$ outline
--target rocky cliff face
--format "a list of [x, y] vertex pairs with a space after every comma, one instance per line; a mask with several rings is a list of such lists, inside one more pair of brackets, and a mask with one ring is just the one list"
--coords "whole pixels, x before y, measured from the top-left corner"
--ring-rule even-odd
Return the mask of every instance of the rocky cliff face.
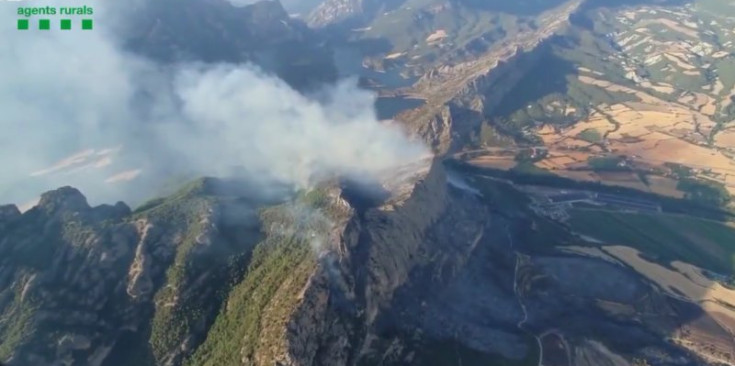
[[503, 98], [540, 59], [548, 42], [552, 42], [555, 35], [569, 26], [569, 20], [580, 8], [584, 2], [580, 0], [572, 0], [539, 16], [536, 29], [519, 34], [512, 39], [494, 46], [476, 59], [451, 65], [443, 65], [429, 71], [418, 80], [410, 92], [427, 99], [427, 103], [420, 108], [402, 113], [397, 118], [410, 126], [413, 132], [421, 136], [439, 153], [450, 153], [467, 144], [470, 134], [477, 131], [481, 124], [498, 105]]
[[[693, 319], [690, 305], [662, 293], [629, 268], [597, 258], [564, 254], [550, 249], [550, 243], [574, 239], [570, 234], [551, 235], [541, 227], [546, 224], [522, 206], [507, 206], [512, 190], [507, 183], [468, 181], [455, 169], [447, 169], [437, 162], [404, 203], [390, 211], [375, 207], [355, 211], [344, 227], [339, 248], [322, 256], [288, 324], [285, 365], [384, 365], [537, 364], [540, 344], [556, 337], [566, 344], [568, 363], [576, 365], [628, 365], [637, 357], [683, 365], [705, 364], [702, 359], [667, 341], [673, 330]], [[619, 304], [652, 311], [651, 315], [636, 320], [606, 309], [604, 304]], [[611, 340], [611, 334], [625, 335], [618, 341]]]
[[[377, 196], [347, 185], [323, 187], [282, 204], [258, 202], [237, 186], [205, 178], [166, 199], [152, 201], [132, 213], [124, 204], [91, 208], [79, 192], [69, 187], [46, 193], [37, 207], [21, 215], [13, 206], [3, 207], [0, 223], [0, 336], [0, 355], [11, 365], [397, 365], [534, 364], [540, 344], [555, 336], [578, 353], [572, 364], [584, 366], [587, 359], [626, 366], [635, 355], [651, 355], [683, 365], [703, 364], [698, 358], [665, 341], [676, 328], [698, 314], [691, 305], [664, 295], [629, 268], [598, 258], [554, 251], [550, 245], [562, 242], [567, 234], [542, 231], [544, 222], [511, 196], [516, 194], [508, 184], [472, 177], [437, 160], [399, 196]], [[632, 308], [649, 315], [628, 319], [624, 313], [607, 311], [607, 304]], [[611, 339], [609, 334], [625, 334], [622, 342]]]
[[333, 0], [331, 1], [325, 1], [312, 11], [308, 18], [308, 24], [313, 27], [321, 27], [361, 15], [362, 11], [362, 1], [358, 0]]
[[[337, 189], [317, 200], [325, 219], [314, 219], [317, 214], [275, 209], [264, 216], [266, 240], [253, 252], [258, 235], [255, 214], [239, 203], [208, 192], [211, 181], [204, 180], [164, 200], [151, 202], [133, 213], [123, 204], [90, 208], [81, 193], [69, 187], [46, 193], [38, 206], [22, 215], [12, 206], [4, 207], [0, 248], [3, 252], [3, 315], [17, 319], [3, 324], [3, 356], [12, 364], [50, 365], [60, 361], [69, 364], [121, 365], [125, 364], [178, 365], [190, 356], [189, 364], [235, 364], [211, 362], [221, 356], [247, 364], [269, 364], [274, 360], [287, 364], [347, 364], [373, 354], [372, 334], [394, 299], [394, 293], [408, 282], [414, 269], [442, 256], [447, 270], [459, 265], [482, 233], [482, 217], [451, 197], [443, 164], [436, 161], [417, 183], [399, 200], [364, 202], [358, 194]], [[233, 331], [221, 326], [235, 320], [244, 309], [259, 314], [256, 338], [228, 337], [233, 349], [218, 349], [218, 333]], [[446, 255], [438, 250], [443, 241], [426, 237], [451, 233], [459, 238], [455, 255]], [[236, 294], [265, 291], [270, 280], [277, 287], [258, 305], [243, 301]], [[264, 263], [286, 260], [291, 271], [282, 272]], [[313, 230], [321, 244], [317, 248], [310, 237], [300, 230]], [[259, 278], [259, 270], [271, 273]]]
[[[205, 194], [206, 181], [200, 181], [189, 190], [134, 214], [124, 205], [89, 207], [80, 192], [68, 187], [44, 194], [38, 206], [21, 215], [6, 206], [0, 228], [1, 311], [3, 315], [1, 359], [8, 359], [11, 365], [40, 365], [63, 364], [85, 365], [148, 364], [180, 364], [182, 356], [188, 354], [206, 332], [223, 299], [221, 294], [232, 274], [242, 263], [238, 256], [248, 252], [258, 235], [254, 212], [233, 212], [230, 203]], [[230, 222], [236, 213], [238, 220], [236, 224]]]
[[[52, 359], [65, 360], [73, 351], [95, 349], [90, 354], [90, 363], [99, 364], [97, 360], [117, 331], [110, 324], [128, 322], [133, 314], [126, 314], [112, 300], [116, 294], [108, 292], [127, 271], [124, 263], [132, 258], [131, 243], [135, 241], [136, 232], [133, 226], [122, 224], [102, 224], [106, 220], [116, 221], [131, 211], [123, 205], [89, 208], [85, 199], [77, 190], [68, 187], [43, 194], [39, 206], [22, 215], [16, 214], [4, 217], [0, 248], [2, 260], [2, 302], [1, 306], [3, 317], [9, 317], [2, 324], [3, 336], [2, 359], [14, 354], [11, 361], [20, 364], [49, 364]], [[36, 337], [28, 338], [35, 333]]]
[[331, 26], [339, 26], [343, 25], [358, 26], [372, 19], [375, 15], [392, 10], [400, 6], [406, 0], [393, 0], [389, 1], [383, 0], [326, 0], [310, 13], [307, 21], [310, 27], [319, 28]]
[[[506, 207], [509, 186], [504, 183], [484, 182], [478, 192], [454, 169], [448, 170], [438, 161], [418, 184], [408, 199], [391, 211], [379, 206], [351, 210], [352, 216], [346, 222], [337, 248], [321, 257], [289, 319], [281, 365], [386, 365], [533, 364], [537, 362], [539, 343], [557, 335], [579, 356], [570, 356], [569, 363], [583, 365], [592, 357], [592, 364], [629, 364], [634, 355], [658, 354], [657, 359], [692, 365], [703, 364], [700, 359], [666, 341], [672, 329], [690, 320], [683, 302], [663, 295], [630, 269], [594, 258], [560, 254], [542, 246], [559, 239], [545, 237], [532, 213], [521, 207]], [[656, 306], [655, 316], [647, 317], [640, 323], [621, 319], [619, 314], [606, 313], [599, 304], [627, 304], [636, 307]], [[625, 341], [611, 343], [608, 335], [625, 333]]]

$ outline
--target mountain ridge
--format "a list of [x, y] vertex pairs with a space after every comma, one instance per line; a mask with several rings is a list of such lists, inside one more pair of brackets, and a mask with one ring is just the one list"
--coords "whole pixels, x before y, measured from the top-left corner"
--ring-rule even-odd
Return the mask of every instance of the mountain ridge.
[[[734, 242], [735, 231], [726, 220], [700, 218], [667, 208], [652, 193], [643, 198], [601, 185], [543, 184], [554, 176], [536, 167], [541, 149], [531, 141], [537, 117], [524, 98], [516, 103], [528, 112], [533, 124], [521, 131], [504, 131], [497, 110], [540, 69], [544, 71], [557, 46], [577, 47], [564, 34], [595, 20], [587, 13], [601, 2], [571, 0], [538, 16], [533, 26], [502, 39], [478, 55], [443, 65], [430, 65], [414, 85], [391, 93], [424, 98], [426, 103], [395, 118], [408, 130], [431, 146], [436, 155], [428, 164], [395, 172], [399, 185], [337, 178], [295, 193], [265, 198], [244, 179], [199, 178], [166, 197], [154, 199], [132, 210], [123, 203], [90, 207], [80, 191], [67, 186], [45, 193], [36, 207], [22, 213], [14, 205], [0, 206], [0, 356], [10, 365], [57, 365], [141, 366], [258, 365], [300, 366], [315, 365], [572, 365], [577, 366], [704, 365], [735, 364], [732, 303], [735, 293], [728, 285], [728, 243]], [[511, 159], [510, 173], [504, 175], [473, 156], [474, 150], [509, 149], [495, 157]], [[356, 9], [330, 15], [336, 20], [370, 10], [365, 1], [340, 1]], [[285, 13], [269, 3], [264, 7], [278, 23]], [[396, 61], [388, 67], [412, 69], [410, 62]], [[483, 132], [495, 138], [491, 143], [477, 144]], [[235, 40], [234, 60], [250, 59], [242, 55]], [[589, 70], [582, 77], [603, 77]], [[579, 36], [580, 43], [599, 44]], [[626, 167], [615, 160], [616, 171]]]

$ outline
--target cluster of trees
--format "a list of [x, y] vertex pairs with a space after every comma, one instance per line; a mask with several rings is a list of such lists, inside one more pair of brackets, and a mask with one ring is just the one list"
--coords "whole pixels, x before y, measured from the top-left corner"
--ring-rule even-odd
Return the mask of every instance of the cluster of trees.
[[685, 197], [691, 200], [699, 202], [706, 205], [719, 206], [724, 206], [731, 201], [730, 195], [726, 188], [722, 184], [715, 182], [691, 178], [680, 179], [677, 185], [678, 190], [685, 192]]

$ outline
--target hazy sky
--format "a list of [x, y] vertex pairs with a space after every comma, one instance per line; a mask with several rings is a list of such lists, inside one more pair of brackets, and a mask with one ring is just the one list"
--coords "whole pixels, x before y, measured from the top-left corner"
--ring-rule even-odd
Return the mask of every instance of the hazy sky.
[[[315, 8], [325, 0], [267, 0], [270, 1], [279, 1], [289, 13], [298, 13], [304, 15]], [[254, 3], [259, 0], [228, 0], [233, 4], [237, 6], [241, 6]]]
[[[135, 182], [175, 179], [180, 172], [202, 175], [221, 175], [238, 166], [265, 185], [273, 181], [307, 185], [326, 175], [339, 174], [379, 174], [427, 153], [423, 145], [408, 140], [399, 130], [378, 123], [373, 108], [374, 95], [356, 88], [354, 80], [343, 81], [325, 91], [329, 101], [320, 104], [304, 97], [279, 80], [263, 74], [251, 65], [201, 65], [189, 64], [166, 68], [122, 51], [109, 25], [125, 22], [119, 12], [102, 8], [106, 2], [94, 2], [95, 30], [58, 31], [58, 17], [51, 16], [51, 31], [37, 31], [36, 18], [31, 18], [31, 30], [15, 30], [16, 10], [21, 5], [43, 6], [60, 4], [54, 1], [28, 2], [0, 2], [0, 146], [0, 202], [22, 203], [45, 190], [68, 184], [77, 186], [95, 203], [127, 199], [150, 188], [119, 183], [127, 178], [137, 177]], [[72, 6], [76, 1], [65, 1], [63, 6]]]

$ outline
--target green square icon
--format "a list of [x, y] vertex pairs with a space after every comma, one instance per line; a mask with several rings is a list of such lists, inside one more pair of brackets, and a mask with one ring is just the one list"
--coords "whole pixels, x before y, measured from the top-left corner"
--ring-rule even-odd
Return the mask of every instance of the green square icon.
[[93, 23], [92, 19], [83, 19], [82, 22], [82, 29], [85, 30], [89, 30], [93, 29]]
[[44, 30], [49, 30], [50, 28], [50, 20], [48, 19], [40, 19], [39, 22], [39, 29]]
[[25, 30], [29, 29], [29, 23], [28, 19], [18, 19], [17, 22], [17, 29], [21, 30]]
[[71, 19], [62, 19], [60, 22], [60, 28], [63, 30], [70, 30], [71, 28], [72, 23]]

